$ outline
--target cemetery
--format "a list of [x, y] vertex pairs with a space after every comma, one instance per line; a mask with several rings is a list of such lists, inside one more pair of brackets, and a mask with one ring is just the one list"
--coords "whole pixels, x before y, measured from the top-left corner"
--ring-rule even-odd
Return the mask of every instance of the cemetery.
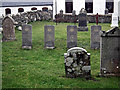
[[[103, 66], [100, 66], [100, 53], [99, 45], [93, 45], [93, 48], [91, 48], [91, 25], [92, 27], [93, 28], [98, 28], [98, 30], [101, 30], [98, 25], [95, 27], [95, 23], [88, 23], [88, 31], [76, 32], [77, 30], [77, 24], [76, 22], [76, 27], [74, 23], [58, 23], [57, 26], [55, 22], [47, 21], [46, 21], [35, 21], [37, 22], [32, 22], [28, 23], [31, 25], [24, 25], [22, 31], [19, 31], [17, 27], [15, 29], [15, 35], [16, 39], [15, 41], [7, 42], [2, 42], [2, 61], [3, 65], [2, 66], [3, 70], [2, 74], [3, 81], [2, 86], [3, 84], [3, 88], [8, 88], [12, 87], [19, 88], [69, 88], [119, 88], [120, 82], [120, 81], [119, 77], [115, 76], [114, 77], [107, 75], [109, 76], [101, 77], [104, 76], [104, 67], [112, 72], [113, 72], [111, 67], [108, 68], [108, 64], [110, 64], [109, 62], [105, 62], [104, 60], [105, 58], [101, 59], [104, 63]], [[117, 63], [112, 67], [116, 68], [115, 73], [119, 73], [119, 72], [116, 67], [117, 66], [119, 65], [119, 57], [119, 52], [116, 51], [110, 54], [113, 56], [118, 59], [113, 61]], [[117, 29], [110, 31], [111, 35], [110, 33], [109, 35], [108, 32], [103, 32], [102, 36], [104, 37], [107, 35], [111, 36], [114, 30], [115, 34], [116, 34], [115, 38], [116, 38], [114, 42], [118, 42], [117, 36], [120, 37], [119, 36], [115, 30], [119, 30]], [[111, 29], [110, 24], [108, 23], [99, 23], [100, 27], [101, 25], [103, 30], [107, 31]], [[84, 53], [86, 57], [86, 60], [83, 56], [83, 61], [77, 62], [76, 61], [78, 56], [79, 58], [82, 53]], [[113, 50], [108, 48], [104, 50], [110, 50], [108, 51], [101, 51], [104, 56], [107, 52], [108, 52], [112, 51]], [[68, 53], [72, 53], [72, 52], [76, 52], [76, 54], [71, 54], [74, 55], [69, 57], [70, 54], [66, 54]], [[74, 67], [72, 73], [70, 67]], [[118, 46], [114, 46], [115, 48], [119, 46], [119, 43], [114, 45], [118, 45]], [[98, 35], [96, 30], [94, 35]], [[102, 42], [108, 42], [107, 41], [103, 39]], [[66, 39], [71, 37], [70, 41]], [[76, 47], [76, 48], [70, 49], [68, 49], [72, 47]], [[80, 67], [75, 65], [77, 65], [78, 62], [80, 66]], [[106, 48], [104, 44], [102, 48]], [[81, 64], [85, 62], [87, 64]], [[108, 58], [109, 61], [109, 55], [106, 59]], [[45, 41], [48, 40], [48, 42]], [[107, 66], [104, 65], [107, 64]], [[86, 73], [84, 71], [85, 69]], [[71, 42], [74, 41], [76, 42]], [[69, 43], [68, 45], [66, 44]], [[83, 71], [78, 71], [81, 70]], [[73, 75], [75, 76], [70, 76]], [[77, 48], [77, 52], [76, 51]]]
[[2, 76], [2, 80], [2, 84], [0, 83], [3, 89], [6, 88], [120, 88], [120, 22], [117, 16], [116, 18], [117, 12], [109, 15], [107, 8], [104, 15], [96, 14], [88, 15], [87, 12], [89, 12], [82, 7], [78, 15], [74, 9], [71, 14], [64, 14], [64, 11], [62, 10], [57, 14], [53, 17], [54, 11], [50, 10], [46, 11], [39, 10], [35, 10], [27, 12], [22, 12], [15, 15], [8, 14], [8, 15], [0, 17], [0, 59], [2, 59], [0, 62], [2, 75], [0, 71], [0, 76]]

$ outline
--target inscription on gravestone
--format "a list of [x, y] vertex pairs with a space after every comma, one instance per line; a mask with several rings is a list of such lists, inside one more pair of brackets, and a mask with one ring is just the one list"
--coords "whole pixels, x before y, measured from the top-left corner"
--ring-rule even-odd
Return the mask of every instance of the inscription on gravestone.
[[3, 19], [2, 25], [3, 23], [3, 36], [2, 40], [3, 42], [6, 41], [12, 41], [16, 39], [15, 34], [14, 21], [11, 17], [7, 16]]
[[79, 22], [78, 20], [78, 24], [79, 28], [78, 26], [78, 31], [88, 31], [87, 22], [87, 13], [85, 9], [83, 7], [80, 11], [79, 15], [78, 16]]
[[44, 47], [48, 49], [54, 49], [55, 47], [55, 34], [54, 36], [55, 31], [54, 26], [51, 25], [43, 27], [45, 28], [44, 33]]
[[68, 53], [64, 53], [65, 61], [65, 69], [66, 77], [72, 78], [81, 77], [90, 78], [91, 77], [91, 73], [90, 58], [90, 53], [87, 53], [87, 51], [85, 49], [77, 47], [75, 47], [70, 49], [66, 52]]
[[22, 25], [22, 48], [25, 49], [32, 49], [32, 25]]
[[101, 45], [100, 49], [101, 48], [100, 52], [101, 56], [101, 65], [100, 72], [102, 76], [110, 76], [108, 75], [120, 76], [120, 32], [119, 28], [116, 27], [106, 32], [105, 31], [101, 32], [101, 39], [100, 43], [101, 41]]
[[70, 48], [78, 46], [77, 45], [77, 26], [67, 26], [67, 48]]
[[94, 49], [99, 49], [100, 47], [100, 36], [101, 26], [99, 25], [94, 25], [92, 26], [91, 27], [91, 48]]

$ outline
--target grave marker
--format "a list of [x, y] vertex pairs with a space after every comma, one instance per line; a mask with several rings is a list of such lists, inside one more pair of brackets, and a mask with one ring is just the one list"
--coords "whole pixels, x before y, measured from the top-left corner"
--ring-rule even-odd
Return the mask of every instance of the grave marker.
[[101, 42], [100, 40], [101, 44], [101, 48], [100, 46], [101, 50], [100, 48], [101, 59], [100, 74], [103, 76], [110, 76], [108, 75], [120, 76], [120, 32], [119, 28], [116, 27], [106, 32], [105, 31], [101, 32]]
[[78, 27], [79, 25], [78, 30], [79, 31], [88, 31], [87, 22], [87, 13], [85, 9], [83, 8], [82, 8], [79, 15], [78, 16], [79, 21], [78, 22]]
[[32, 25], [22, 25], [22, 48], [25, 49], [32, 49]]
[[70, 48], [78, 46], [77, 45], [77, 26], [75, 26], [69, 25], [71, 26], [67, 26], [67, 48]]
[[10, 16], [6, 16], [3, 20], [2, 24], [3, 24], [2, 28], [3, 26], [3, 36], [2, 40], [3, 42], [6, 41], [11, 41], [16, 40], [15, 34], [14, 21]]
[[66, 77], [72, 78], [81, 77], [90, 78], [91, 77], [91, 73], [90, 58], [90, 53], [87, 53], [87, 51], [85, 49], [77, 47], [75, 47], [70, 49], [66, 52], [68, 53], [64, 53], [65, 61], [65, 69]]
[[94, 49], [99, 49], [100, 47], [100, 36], [101, 26], [99, 25], [94, 25], [92, 26], [91, 27], [91, 48]]
[[54, 26], [50, 25], [48, 26], [43, 27], [45, 28], [44, 33], [44, 47], [48, 49], [54, 49], [55, 47], [55, 34], [54, 36], [55, 32]]

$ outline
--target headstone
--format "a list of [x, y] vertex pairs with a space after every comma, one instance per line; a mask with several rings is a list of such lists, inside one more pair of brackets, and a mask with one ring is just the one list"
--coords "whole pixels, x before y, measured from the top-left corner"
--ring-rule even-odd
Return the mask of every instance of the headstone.
[[78, 16], [79, 21], [78, 22], [78, 27], [79, 25], [78, 30], [79, 31], [88, 31], [87, 22], [87, 13], [85, 9], [83, 8], [82, 8]]
[[91, 48], [94, 49], [99, 49], [100, 47], [100, 36], [101, 26], [99, 25], [94, 25], [92, 26], [91, 27]]
[[2, 18], [0, 16], [0, 35], [2, 31], [3, 30], [2, 27]]
[[72, 12], [72, 16], [75, 16], [76, 15], [76, 11], [74, 9]]
[[60, 10], [60, 14], [63, 15], [63, 10]]
[[25, 49], [32, 49], [32, 25], [22, 25], [22, 48]]
[[44, 47], [47, 49], [54, 49], [55, 47], [55, 34], [54, 36], [55, 33], [54, 26], [50, 25], [43, 27], [45, 28], [44, 33]]
[[105, 12], [106, 15], [107, 13], [108, 15], [109, 11], [106, 7]]
[[116, 27], [106, 32], [105, 31], [101, 32], [101, 42], [100, 40], [101, 44], [101, 48], [100, 46], [101, 50], [100, 48], [101, 52], [100, 50], [101, 56], [101, 65], [100, 72], [102, 76], [110, 76], [108, 75], [120, 76], [120, 29]]
[[3, 26], [3, 36], [2, 40], [3, 42], [6, 41], [11, 41], [16, 40], [15, 34], [14, 21], [10, 16], [6, 16], [3, 20], [2, 24], [3, 24], [2, 28]]
[[77, 26], [75, 26], [69, 25], [71, 26], [67, 26], [67, 48], [70, 48], [78, 46], [77, 45]]
[[91, 73], [90, 58], [90, 53], [86, 53], [88, 52], [84, 49], [79, 47], [75, 47], [70, 49], [66, 52], [68, 53], [64, 53], [65, 61], [65, 69], [66, 77], [72, 78], [81, 77], [90, 78], [91, 77]]

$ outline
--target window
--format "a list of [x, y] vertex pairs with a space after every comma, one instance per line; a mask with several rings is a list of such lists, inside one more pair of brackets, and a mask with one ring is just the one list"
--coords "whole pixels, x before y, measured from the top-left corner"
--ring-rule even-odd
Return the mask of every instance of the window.
[[48, 8], [47, 7], [43, 7], [42, 10], [43, 11], [48, 11]]
[[93, 13], [93, 0], [85, 0], [85, 9], [87, 12], [88, 13]]
[[18, 11], [19, 12], [24, 12], [24, 9], [23, 8], [19, 8]]
[[38, 8], [35, 7], [31, 8], [31, 10], [38, 10], [36, 9]]
[[114, 0], [106, 0], [106, 8], [108, 9], [108, 13], [113, 13], [114, 11]]
[[5, 9], [5, 11], [6, 15], [11, 14], [11, 10], [12, 9], [9, 8]]
[[73, 9], [73, 0], [66, 0], [65, 3], [65, 9], [66, 13], [72, 13]]

